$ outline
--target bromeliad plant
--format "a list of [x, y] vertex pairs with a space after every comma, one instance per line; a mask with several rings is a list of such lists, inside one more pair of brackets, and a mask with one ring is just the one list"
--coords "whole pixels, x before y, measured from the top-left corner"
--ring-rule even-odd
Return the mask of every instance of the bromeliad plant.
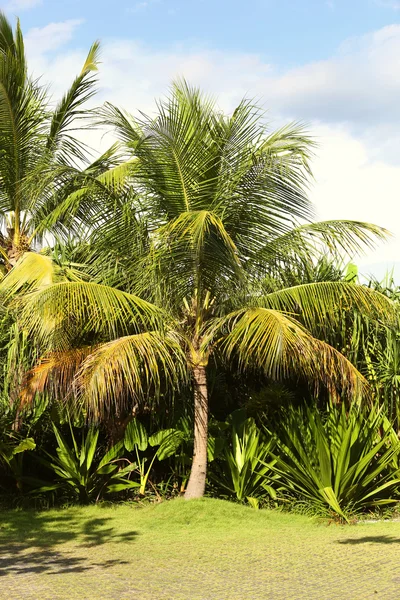
[[325, 417], [314, 407], [308, 407], [301, 410], [289, 409], [282, 421], [278, 432], [274, 436], [277, 448], [274, 454], [277, 463], [270, 465], [274, 472], [280, 476], [280, 489], [303, 499], [322, 512], [329, 512], [347, 520], [349, 512], [396, 503], [396, 489], [400, 484], [400, 471], [393, 468], [400, 451], [400, 442], [390, 426], [383, 412], [378, 410], [365, 411], [355, 404], [347, 412], [344, 403], [341, 408], [330, 405]]

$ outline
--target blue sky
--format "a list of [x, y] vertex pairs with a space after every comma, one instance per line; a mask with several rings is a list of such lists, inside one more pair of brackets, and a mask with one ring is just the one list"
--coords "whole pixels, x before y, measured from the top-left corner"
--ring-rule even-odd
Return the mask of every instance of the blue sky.
[[194, 46], [251, 52], [259, 54], [263, 59], [282, 67], [295, 66], [306, 62], [330, 57], [345, 39], [367, 33], [392, 23], [400, 4], [396, 1], [374, 0], [249, 0], [245, 2], [237, 0], [120, 0], [113, 2], [106, 0], [16, 0], [4, 5], [10, 7], [9, 14], [20, 14], [24, 28], [42, 27], [51, 22], [59, 22], [72, 19], [80, 19], [84, 21], [74, 39], [74, 44], [85, 44], [91, 39], [136, 38], [157, 49], [189, 41]]
[[[172, 79], [181, 76], [217, 96], [223, 109], [230, 112], [243, 96], [257, 98], [268, 111], [267, 115], [272, 127], [294, 120], [304, 121], [319, 145], [314, 162], [315, 181], [309, 191], [320, 219], [346, 218], [377, 223], [392, 231], [394, 235], [390, 242], [358, 259], [363, 271], [381, 276], [387, 267], [396, 266], [396, 278], [400, 279], [400, 0], [229, 0], [121, 0], [114, 2], [103, 0], [7, 0], [1, 5], [9, 16], [20, 15], [31, 71], [51, 84], [55, 98], [59, 96], [81, 67], [91, 42], [96, 39], [102, 40], [102, 62], [99, 74], [98, 104], [108, 100], [131, 111], [139, 109], [150, 113], [154, 108], [154, 99], [166, 92]], [[105, 142], [91, 132], [88, 141], [96, 148]]]

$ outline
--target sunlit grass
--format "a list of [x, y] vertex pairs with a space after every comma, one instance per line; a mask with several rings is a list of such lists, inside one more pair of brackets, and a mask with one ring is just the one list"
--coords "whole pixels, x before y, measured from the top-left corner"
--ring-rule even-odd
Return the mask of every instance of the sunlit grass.
[[398, 553], [400, 549], [400, 522], [386, 522], [348, 526], [333, 525], [305, 516], [264, 510], [256, 511], [250, 508], [220, 500], [205, 499], [188, 502], [177, 500], [140, 508], [133, 505], [102, 505], [42, 512], [22, 511], [9, 511], [0, 513], [0, 598], [54, 600], [75, 598], [160, 600], [165, 599], [287, 599], [291, 598], [364, 600], [371, 597], [395, 599], [398, 588]]

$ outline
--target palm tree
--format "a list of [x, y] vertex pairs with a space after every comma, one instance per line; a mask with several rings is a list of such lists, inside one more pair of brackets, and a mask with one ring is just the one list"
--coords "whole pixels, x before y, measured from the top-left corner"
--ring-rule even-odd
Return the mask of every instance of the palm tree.
[[[85, 200], [87, 187], [96, 184], [99, 191], [107, 189], [107, 194], [103, 193], [102, 208], [106, 207], [104, 198], [111, 195], [110, 182], [113, 178], [110, 172], [115, 165], [116, 146], [112, 148], [92, 164], [88, 163], [88, 148], [76, 138], [76, 131], [85, 127], [85, 118], [90, 114], [85, 105], [95, 92], [96, 76], [100, 43], [95, 42], [90, 49], [81, 71], [58, 104], [52, 109], [48, 90], [29, 75], [25, 54], [23, 36], [18, 21], [14, 31], [4, 14], [0, 13], [0, 258], [3, 272], [9, 271], [26, 252], [40, 248], [45, 231], [65, 231], [66, 226], [78, 228], [87, 223], [93, 211], [93, 193], [90, 206]], [[31, 256], [25, 270], [25, 276], [32, 268], [36, 257]]]
[[306, 195], [313, 144], [300, 125], [290, 125], [274, 133], [268, 133], [260, 110], [249, 101], [242, 101], [230, 117], [222, 114], [211, 100], [182, 82], [175, 84], [169, 97], [158, 104], [158, 116], [137, 119], [111, 105], [106, 105], [100, 115], [101, 124], [113, 127], [120, 140], [130, 172], [130, 191], [112, 220], [105, 222], [102, 214], [91, 238], [97, 254], [92, 281], [56, 282], [33, 291], [21, 300], [20, 321], [44, 351], [42, 360], [30, 375], [24, 394], [25, 401], [46, 388], [60, 397], [72, 396], [81, 400], [92, 418], [99, 419], [130, 409], [146, 397], [189, 381], [193, 390], [194, 422], [194, 456], [185, 498], [201, 497], [206, 484], [208, 410], [207, 365], [217, 356], [236, 369], [254, 369], [272, 379], [282, 379], [292, 372], [317, 384], [322, 381], [331, 393], [359, 396], [366, 388], [366, 382], [353, 365], [331, 346], [312, 335], [313, 327], [328, 320], [334, 328], [342, 309], [353, 306], [375, 318], [386, 319], [394, 313], [390, 300], [373, 290], [344, 281], [309, 283], [270, 291], [265, 283], [291, 261], [312, 262], [326, 246], [331, 251], [355, 252], [385, 236], [385, 231], [371, 224], [345, 221], [312, 223], [312, 209]]
[[[80, 243], [83, 250], [89, 250], [88, 246], [81, 243], [83, 234], [89, 230], [92, 216], [102, 210], [103, 216], [114, 212], [124, 194], [127, 165], [118, 166], [118, 149], [115, 144], [99, 158], [90, 163], [90, 149], [78, 139], [79, 131], [87, 126], [91, 111], [85, 107], [96, 91], [96, 75], [99, 53], [99, 43], [95, 42], [90, 49], [81, 71], [58, 103], [53, 105], [47, 89], [29, 75], [22, 32], [18, 20], [14, 30], [4, 14], [0, 13], [0, 278], [9, 273], [2, 285], [3, 301], [17, 292], [63, 280], [76, 280], [77, 268], [83, 266], [71, 263], [70, 257], [53, 261], [50, 257], [59, 246], [58, 237]], [[8, 349], [0, 393], [7, 395], [11, 403], [17, 398], [22, 373], [35, 358], [31, 346], [23, 344], [24, 334], [14, 322], [13, 314], [9, 314], [6, 321], [8, 325], [4, 333], [9, 341], [3, 345]]]

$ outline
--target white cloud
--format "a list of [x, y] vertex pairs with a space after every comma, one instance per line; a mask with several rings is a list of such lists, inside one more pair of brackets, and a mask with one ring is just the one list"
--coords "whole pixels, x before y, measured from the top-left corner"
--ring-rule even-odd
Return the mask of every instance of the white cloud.
[[[183, 47], [177, 47], [167, 52], [153, 52], [136, 42], [114, 42], [104, 47], [101, 71], [102, 95], [112, 94], [116, 101], [124, 104], [131, 108], [147, 108], [153, 105], [153, 99], [166, 92], [171, 80], [180, 77], [185, 77], [188, 81], [201, 86], [204, 90], [219, 96], [220, 103], [226, 108], [233, 108], [243, 95], [260, 93], [260, 80], [268, 75], [270, 69], [269, 65], [262, 63], [257, 56], [250, 54], [229, 54], [217, 51], [197, 50], [188, 51]], [[115, 70], [126, 75], [120, 80]]]
[[57, 22], [51, 23], [41, 28], [31, 28], [25, 36], [25, 44], [28, 56], [33, 60], [38, 56], [41, 57], [45, 53], [56, 50], [72, 39], [75, 29], [84, 21], [75, 19], [62, 22]]
[[127, 11], [132, 13], [144, 11], [149, 6], [149, 2], [147, 1], [144, 1], [136, 3], [133, 7], [132, 7], [128, 9], [129, 10]]
[[[274, 115], [305, 120], [315, 120], [332, 123], [345, 123], [354, 131], [370, 132], [372, 128], [384, 128], [400, 121], [400, 68], [400, 25], [391, 25], [371, 34], [350, 40], [342, 45], [335, 56], [328, 60], [315, 62], [280, 73], [258, 55], [249, 53], [214, 51], [202, 48], [190, 48], [180, 45], [161, 51], [155, 51], [132, 40], [117, 40], [103, 45], [101, 74], [103, 85], [111, 89], [113, 94], [128, 99], [131, 106], [141, 106], [143, 101], [160, 94], [174, 76], [182, 76], [219, 95], [223, 104], [231, 106], [243, 95], [260, 97]], [[61, 26], [67, 27], [69, 37], [78, 22], [71, 21], [66, 24], [53, 24], [48, 27]], [[56, 68], [58, 59], [49, 65]], [[47, 27], [40, 34], [45, 37]]]
[[[308, 120], [311, 132], [317, 136], [320, 146], [314, 165], [316, 183], [311, 193], [321, 219], [346, 218], [374, 222], [393, 231], [396, 237], [374, 253], [370, 253], [358, 262], [370, 270], [373, 263], [375, 272], [381, 272], [384, 265], [394, 262], [400, 255], [400, 106], [398, 99], [400, 95], [400, 25], [391, 25], [369, 35], [347, 41], [330, 60], [316, 62], [285, 72], [279, 72], [255, 54], [224, 52], [181, 45], [162, 51], [156, 51], [131, 40], [107, 42], [103, 47], [98, 102], [106, 99], [131, 111], [139, 109], [150, 113], [154, 107], [154, 99], [165, 93], [172, 79], [180, 75], [218, 96], [220, 106], [230, 111], [243, 96], [258, 97], [269, 111], [268, 115], [276, 124], [291, 118]], [[36, 73], [44, 73], [59, 95], [84, 63], [83, 51], [43, 54], [54, 48], [44, 29], [41, 34], [27, 33], [31, 40], [38, 36], [42, 54], [33, 54]], [[71, 21], [64, 31], [64, 39], [70, 37], [78, 23]], [[98, 144], [98, 137], [93, 132], [89, 136], [93, 146]]]
[[[347, 41], [332, 59], [310, 63], [282, 73], [255, 54], [212, 51], [208, 49], [179, 46], [162, 51], [155, 51], [133, 41], [116, 41], [103, 46], [102, 82], [114, 96], [132, 107], [137, 107], [163, 92], [172, 78], [180, 75], [219, 95], [222, 105], [230, 107], [243, 95], [259, 97], [274, 117], [289, 118], [340, 124], [346, 123], [349, 131], [362, 138], [376, 139], [374, 152], [380, 147], [384, 150], [392, 146], [392, 156], [400, 156], [400, 71], [400, 25], [391, 25], [371, 34]], [[119, 68], [124, 76], [119, 77]]]
[[398, 67], [400, 59], [400, 25], [390, 25], [374, 33], [350, 40], [343, 44], [336, 55], [328, 60], [313, 62], [274, 76], [269, 82], [267, 96], [271, 104], [286, 114], [300, 115], [305, 119], [318, 119], [331, 122], [348, 122], [353, 129], [400, 120], [400, 105], [397, 100], [400, 90], [400, 71]]
[[10, 12], [14, 11], [15, 12], [20, 12], [34, 8], [42, 4], [42, 0], [10, 0], [10, 2], [6, 3], [4, 7], [5, 10]]
[[313, 166], [316, 181], [310, 195], [317, 209], [319, 218], [324, 220], [345, 218], [376, 223], [392, 232], [393, 237], [373, 251], [369, 252], [358, 260], [365, 272], [374, 271], [382, 275], [386, 267], [390, 267], [400, 259], [400, 165], [396, 166], [380, 160], [371, 159], [371, 154], [368, 146], [358, 139], [350, 135], [344, 126], [319, 125], [315, 124], [313, 131], [318, 138], [319, 146]]

